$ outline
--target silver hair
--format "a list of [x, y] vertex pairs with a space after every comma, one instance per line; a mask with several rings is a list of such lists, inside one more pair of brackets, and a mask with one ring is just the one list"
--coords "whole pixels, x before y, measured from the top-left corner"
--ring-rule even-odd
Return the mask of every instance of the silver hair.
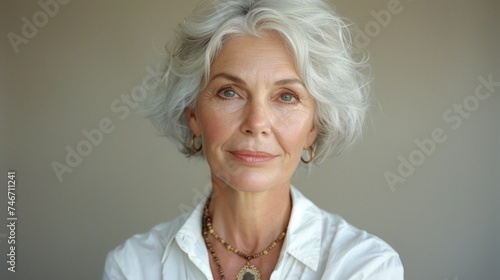
[[159, 91], [149, 97], [142, 103], [142, 107], [161, 134], [171, 138], [178, 143], [181, 152], [189, 156], [195, 154], [190, 145], [193, 134], [189, 127], [185, 112], [186, 108], [194, 106], [198, 94], [205, 86], [210, 74], [210, 67], [227, 39], [233, 36], [246, 35], [260, 36], [273, 31], [281, 36], [295, 56], [297, 70], [307, 89], [316, 101], [315, 124], [318, 134], [314, 144], [316, 157], [315, 162], [320, 162], [330, 155], [337, 155], [354, 143], [361, 133], [369, 101], [368, 95], [370, 78], [366, 73], [367, 65], [366, 55], [354, 46], [349, 30], [349, 23], [334, 12], [326, 0], [208, 0], [199, 4], [195, 11], [180, 24], [176, 39], [169, 47], [165, 73]]

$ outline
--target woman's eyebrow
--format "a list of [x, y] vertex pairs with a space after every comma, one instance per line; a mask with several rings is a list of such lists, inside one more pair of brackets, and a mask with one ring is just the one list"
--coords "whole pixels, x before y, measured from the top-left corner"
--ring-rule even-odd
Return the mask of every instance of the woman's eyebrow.
[[281, 86], [294, 84], [298, 84], [305, 88], [305, 86], [303, 82], [299, 79], [295, 78], [287, 78], [289, 79], [284, 79], [276, 81], [274, 84], [274, 85]]
[[236, 76], [223, 72], [222, 72], [215, 75], [210, 79], [213, 80], [214, 80], [218, 78], [224, 78], [229, 80], [233, 82], [241, 84], [246, 85], [245, 81], [242, 79]]

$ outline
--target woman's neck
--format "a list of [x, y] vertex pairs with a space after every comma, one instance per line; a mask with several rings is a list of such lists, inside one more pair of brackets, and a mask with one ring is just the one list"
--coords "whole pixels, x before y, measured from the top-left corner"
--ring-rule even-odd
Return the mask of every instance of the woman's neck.
[[244, 192], [238, 191], [231, 187], [226, 185], [219, 185], [220, 182], [213, 182], [213, 193], [209, 208], [213, 220], [213, 227], [218, 234], [230, 244], [237, 249], [248, 254], [254, 254], [266, 248], [279, 236], [281, 232], [286, 231], [292, 207], [290, 189], [289, 183], [274, 187], [268, 190], [261, 192]]

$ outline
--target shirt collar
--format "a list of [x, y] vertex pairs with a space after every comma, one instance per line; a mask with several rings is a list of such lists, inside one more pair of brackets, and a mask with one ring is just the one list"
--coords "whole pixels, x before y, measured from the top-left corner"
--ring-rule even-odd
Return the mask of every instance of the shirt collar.
[[313, 270], [316, 271], [318, 267], [320, 258], [322, 221], [322, 215], [321, 210], [305, 197], [304, 197], [302, 193], [292, 186], [291, 188], [291, 192], [293, 207], [287, 231], [287, 236], [284, 245], [284, 253], [287, 253]]
[[[284, 241], [283, 253], [290, 255], [316, 272], [319, 264], [320, 254], [322, 221], [321, 223], [321, 211], [299, 191], [293, 186], [291, 186], [291, 194], [293, 206], [287, 232], [287, 236]], [[162, 259], [162, 263], [165, 261], [173, 241], [176, 240], [181, 249], [187, 253], [191, 259], [195, 258], [202, 262], [199, 258], [206, 259], [209, 257], [205, 247], [203, 238], [201, 234], [201, 223], [204, 206], [208, 197], [203, 197], [191, 214], [180, 228], [175, 237], [170, 240], [165, 249]]]
[[201, 223], [202, 221], [203, 209], [208, 197], [203, 196], [199, 202], [191, 213], [187, 215], [187, 218], [175, 235], [168, 243], [163, 254], [162, 263], [164, 263], [167, 257], [173, 242], [175, 241], [183, 251], [185, 251], [190, 257], [199, 258], [204, 258], [208, 256], [206, 251], [202, 234], [202, 228]]

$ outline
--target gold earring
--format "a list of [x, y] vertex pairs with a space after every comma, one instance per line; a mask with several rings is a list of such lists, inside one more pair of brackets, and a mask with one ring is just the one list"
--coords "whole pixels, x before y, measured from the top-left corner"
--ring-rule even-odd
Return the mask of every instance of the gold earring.
[[304, 160], [301, 155], [301, 160], [303, 163], [307, 164], [311, 163], [314, 159], [315, 155], [315, 150], [313, 146], [310, 146], [308, 149], [308, 150], [310, 154], [309, 160]]
[[[202, 150], [202, 145], [200, 140], [200, 146], [197, 148], [195, 144], [197, 136], [193, 134], [193, 135], [190, 142], [192, 150], [196, 153], [197, 153]], [[201, 139], [201, 136], [200, 137]]]

